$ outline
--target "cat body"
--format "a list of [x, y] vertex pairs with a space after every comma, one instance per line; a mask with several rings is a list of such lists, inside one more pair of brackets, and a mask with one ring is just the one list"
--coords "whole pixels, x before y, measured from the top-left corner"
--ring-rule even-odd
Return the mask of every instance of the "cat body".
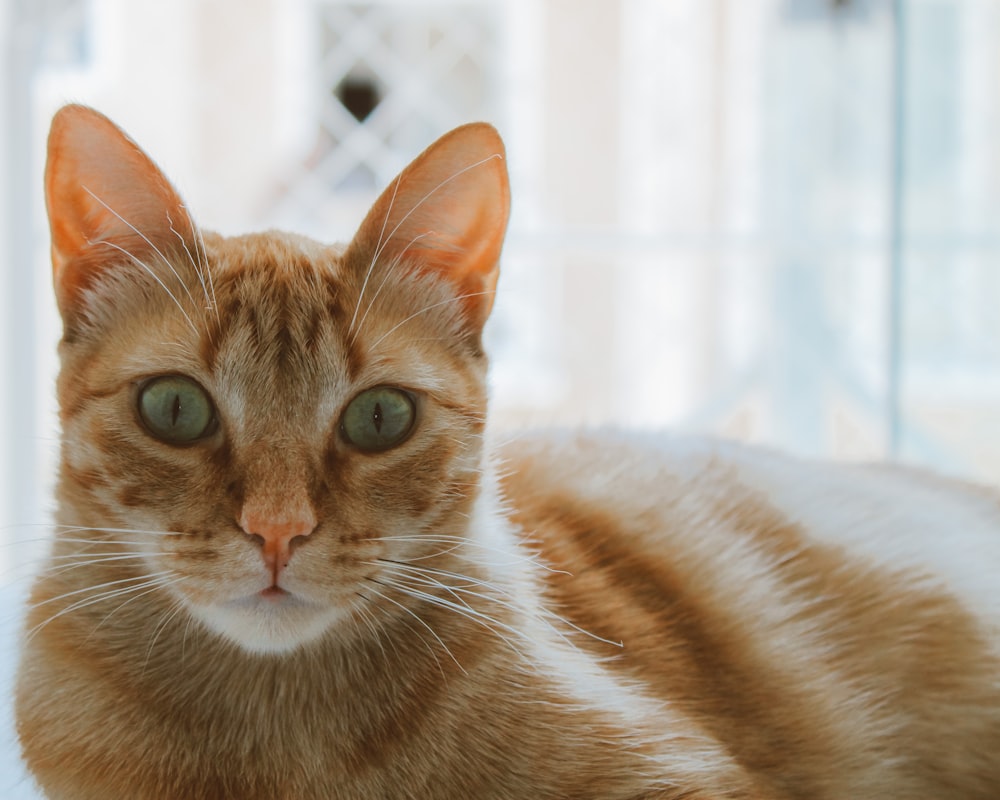
[[57, 298], [64, 322], [58, 390], [63, 437], [54, 546], [32, 592], [17, 690], [17, 728], [28, 765], [49, 798], [304, 800], [340, 798], [663, 798], [996, 798], [1000, 786], [1000, 496], [983, 489], [895, 468], [832, 466], [714, 441], [606, 432], [540, 432], [495, 445], [487, 432], [482, 325], [489, 314], [509, 204], [502, 145], [488, 125], [459, 128], [428, 149], [385, 191], [349, 245], [329, 247], [282, 232], [227, 238], [199, 232], [163, 174], [117, 128], [93, 110], [70, 105], [54, 120], [46, 178]]

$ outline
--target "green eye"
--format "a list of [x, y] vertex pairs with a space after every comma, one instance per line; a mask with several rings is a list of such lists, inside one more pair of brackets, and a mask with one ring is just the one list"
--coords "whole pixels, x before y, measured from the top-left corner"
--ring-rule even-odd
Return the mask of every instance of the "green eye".
[[208, 433], [214, 420], [214, 411], [207, 393], [193, 380], [180, 376], [164, 376], [147, 381], [140, 389], [137, 404], [140, 417], [149, 432], [157, 438], [169, 444], [185, 444], [198, 440]]
[[341, 430], [346, 440], [361, 450], [370, 452], [386, 450], [402, 443], [411, 431], [415, 418], [415, 408], [413, 399], [407, 392], [391, 387], [377, 387], [361, 393], [350, 402], [342, 417]]

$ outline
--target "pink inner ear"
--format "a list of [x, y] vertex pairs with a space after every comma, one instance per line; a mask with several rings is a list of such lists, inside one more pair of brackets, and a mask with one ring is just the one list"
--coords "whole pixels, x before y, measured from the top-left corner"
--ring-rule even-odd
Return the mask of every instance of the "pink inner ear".
[[[488, 197], [478, 197], [479, 203], [468, 203], [464, 193], [445, 192], [435, 208], [441, 215], [440, 220], [450, 231], [434, 229], [430, 236], [419, 243], [418, 248], [431, 246], [437, 253], [436, 259], [460, 281], [484, 275], [494, 270], [505, 232], [506, 218], [500, 219]], [[489, 184], [472, 187], [465, 191], [478, 192], [490, 191]], [[426, 224], [432, 227], [437, 220], [426, 219]], [[488, 169], [487, 165], [481, 164], [473, 169]], [[433, 248], [433, 243], [439, 243], [438, 248]]]
[[90, 108], [74, 105], [62, 108], [54, 117], [49, 137], [45, 186], [52, 241], [52, 260], [60, 308], [65, 313], [77, 303], [82, 288], [89, 284], [109, 261], [107, 245], [98, 248], [99, 243], [128, 244], [128, 252], [156, 247], [169, 248], [194, 239], [194, 230], [178, 195], [164, 175], [141, 149], [107, 118]]
[[509, 214], [509, 188], [502, 140], [492, 126], [478, 123], [461, 127], [442, 137], [410, 164], [374, 204], [350, 247], [364, 262], [378, 252], [379, 261], [408, 263], [415, 269], [433, 271], [450, 280], [463, 300], [470, 323], [480, 328], [491, 310], [498, 273], [498, 264]]

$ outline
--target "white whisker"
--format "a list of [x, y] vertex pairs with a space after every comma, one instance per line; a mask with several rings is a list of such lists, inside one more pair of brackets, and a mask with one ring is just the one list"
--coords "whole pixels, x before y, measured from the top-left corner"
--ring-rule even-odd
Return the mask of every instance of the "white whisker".
[[59, 541], [66, 543], [95, 545], [116, 546], [126, 545], [131, 546], [140, 546], [147, 545], [148, 542], [113, 539], [100, 539], [96, 538], [92, 539], [68, 537], [59, 536]]
[[[458, 661], [444, 642], [436, 632], [418, 615], [411, 609], [373, 588], [367, 590], [396, 606], [405, 612], [418, 622], [430, 633], [460, 670], [465, 674], [467, 674], [464, 668]], [[368, 578], [369, 583], [375, 583], [386, 588], [385, 584], [376, 579]], [[432, 655], [436, 656], [432, 650], [430, 650]], [[391, 587], [399, 590], [399, 587]]]
[[[500, 594], [509, 595], [509, 593], [492, 583], [465, 575], [441, 569], [413, 565], [409, 561], [401, 561], [379, 558], [378, 564], [389, 565], [396, 569], [430, 578], [434, 576], [449, 578], [460, 581], [467, 586], [473, 586], [487, 589]], [[450, 588], [459, 588], [458, 585], [449, 584]]]
[[112, 533], [142, 534], [166, 536], [172, 536], [183, 535], [179, 533], [181, 532], [158, 530], [127, 528], [87, 526], [56, 525], [52, 526], [64, 532], [75, 532], [90, 531]]
[[399, 174], [394, 183], [393, 190], [375, 249], [361, 288], [351, 321], [348, 327], [348, 333], [352, 332], [368, 282], [371, 276], [384, 245], [383, 240], [385, 232], [401, 179], [402, 174]]
[[[186, 576], [181, 576], [169, 581], [164, 580], [138, 587], [146, 590], [124, 601], [114, 609], [103, 617], [99, 623], [94, 627], [88, 636], [88, 640], [113, 616], [123, 608], [136, 600], [162, 588], [176, 584], [186, 580]], [[126, 592], [119, 592], [119, 597]], [[150, 585], [152, 588], [145, 588]]]
[[[390, 242], [400, 228], [424, 203], [445, 186], [466, 173], [493, 160], [503, 158], [500, 154], [496, 153], [467, 166], [453, 174], [438, 184], [417, 201], [395, 226], [390, 233], [376, 250], [373, 260], [377, 260], [385, 246]], [[395, 198], [395, 189], [393, 196]]]
[[71, 560], [73, 563], [54, 563], [42, 570], [45, 574], [55, 576], [77, 568], [119, 561], [134, 561], [142, 558], [147, 554], [143, 553], [113, 554], [115, 555], [89, 554], [87, 553], [63, 556], [53, 556], [51, 561], [66, 560]]
[[177, 298], [166, 285], [160, 277], [146, 264], [136, 256], [117, 244], [109, 241], [104, 241], [99, 243], [109, 247], [124, 254], [136, 264], [144, 269], [161, 287], [171, 298], [196, 335], [198, 333], [198, 329]]
[[[506, 563], [501, 562], [495, 566], [514, 565], [520, 563], [526, 563], [537, 567], [553, 574], [572, 575], [569, 572], [551, 567], [529, 556], [501, 548], [490, 546], [471, 538], [438, 534], [419, 534], [415, 535], [398, 535], [371, 537], [364, 541], [397, 541], [419, 543], [427, 542], [439, 544], [452, 545], [449, 549], [439, 552], [446, 554], [452, 552], [457, 548], [469, 547], [483, 551], [507, 556], [512, 560]], [[425, 556], [421, 558], [429, 558], [434, 556]]]
[[[26, 635], [26, 639], [30, 640], [43, 628], [55, 620], [65, 615], [89, 606], [146, 589], [152, 591], [183, 579], [183, 577], [170, 582], [164, 577], [173, 573], [171, 571], [133, 578], [129, 580], [144, 580], [141, 583], [100, 593], [77, 601], [60, 610], [32, 628]], [[96, 586], [70, 592], [30, 606], [34, 609], [52, 602], [85, 592], [122, 583], [126, 581], [114, 581]]]
[[195, 224], [189, 210], [186, 205], [183, 208], [189, 224], [194, 234], [195, 239], [196, 251], [199, 260], [203, 265], [204, 274], [207, 275], [209, 291], [211, 295], [211, 306], [215, 313], [217, 321], [221, 324], [221, 318], [219, 312], [213, 277], [203, 236], [200, 230]]
[[[518, 656], [523, 658], [524, 654], [511, 640], [495, 629], [499, 628], [518, 637], [523, 637], [522, 633], [512, 626], [503, 623], [491, 616], [475, 609], [463, 602], [454, 602], [422, 590], [411, 584], [402, 583], [398, 580], [385, 577], [386, 584], [411, 597], [441, 608], [449, 610], [484, 627], [510, 647]], [[432, 582], [432, 586], [448, 591], [448, 587], [436, 582]], [[406, 577], [397, 573], [401, 578]]]
[[183, 235], [175, 228], [171, 217], [168, 210], [166, 213], [170, 231], [177, 237], [190, 263], [195, 271], [204, 294], [208, 309], [212, 309], [212, 301], [209, 295], [205, 277], [202, 270], [200, 263], [196, 262]]
[[173, 610], [167, 610], [164, 614], [164, 618], [156, 627], [150, 642], [147, 648], [145, 658], [141, 672], [144, 674], [147, 667], [155, 645], [160, 636], [169, 624], [178, 614], [184, 610], [184, 606], [178, 599], [173, 602]]
[[[357, 334], [354, 330], [354, 325], [367, 286], [376, 264], [385, 248], [402, 226], [424, 203], [445, 186], [466, 173], [493, 160], [502, 158], [501, 154], [497, 153], [467, 166], [453, 174], [435, 186], [415, 203], [410, 209], [396, 224], [387, 236], [384, 235], [398, 191], [401, 180], [402, 174], [397, 177], [376, 246], [360, 292], [348, 331], [353, 334], [352, 343], [356, 338]], [[419, 233], [409, 244], [433, 232], [428, 231]], [[369, 304], [368, 311], [374, 302], [374, 298]], [[394, 263], [398, 263], [398, 257]]]
[[[160, 258], [170, 271], [178, 280], [193, 304], [195, 303], [194, 298], [184, 281], [168, 259], [164, 254], [146, 235], [98, 196], [86, 186], [81, 187], [97, 202], [140, 237]], [[104, 241], [103, 244], [111, 244], [110, 242]], [[124, 252], [128, 252], [121, 248], [117, 248]]]
[[104, 552], [79, 552], [63, 555], [55, 555], [48, 557], [48, 560], [55, 562], [62, 561], [70, 561], [80, 559], [88, 563], [103, 561], [140, 557], [148, 554], [144, 551], [117, 551], [112, 553]]
[[357, 328], [353, 333], [350, 343], [352, 347], [362, 331], [367, 318], [379, 296], [396, 269], [406, 251], [418, 241], [432, 232], [424, 232], [414, 237], [396, 256], [385, 268], [385, 274], [376, 291], [369, 302], [364, 313], [358, 323]]
[[183, 633], [181, 643], [181, 665], [183, 666], [186, 660], [186, 642], [191, 626], [194, 621], [194, 617], [188, 613]]
[[[386, 663], [390, 663], [387, 653], [382, 643], [382, 638], [378, 628], [377, 621], [372, 611], [365, 605], [354, 606], [361, 620], [371, 632], [373, 639], [381, 651]], [[354, 594], [370, 605], [373, 602], [359, 591]], [[396, 650], [395, 645], [390, 636], [390, 642]], [[396, 651], [398, 657], [398, 648]]]
[[490, 290], [463, 294], [432, 304], [408, 316], [391, 328], [374, 342], [369, 349], [372, 350], [376, 349], [379, 344], [403, 325], [421, 315], [439, 307], [473, 297], [494, 295], [496, 291]]
[[[565, 641], [572, 644], [561, 626], [606, 644], [620, 648], [624, 646], [622, 641], [609, 640], [579, 626], [567, 619], [543, 607], [528, 609], [509, 591], [498, 585], [463, 574], [414, 564], [418, 559], [409, 559], [401, 561], [380, 558], [376, 561], [385, 568], [391, 569], [398, 575], [406, 575], [409, 580], [416, 577], [430, 585], [436, 586], [449, 592], [464, 606], [469, 606], [459, 595], [492, 603], [535, 620]], [[461, 582], [457, 584], [447, 584], [437, 578], [446, 578]], [[494, 594], [489, 595], [476, 591], [472, 587], [486, 589]], [[552, 570], [568, 576], [569, 573]]]
[[134, 576], [104, 583], [73, 590], [47, 599], [28, 606], [33, 609], [68, 598], [72, 596], [105, 588], [105, 587], [116, 586], [126, 583], [142, 580], [147, 580], [167, 576], [173, 574], [173, 570], [165, 570], [160, 572]]

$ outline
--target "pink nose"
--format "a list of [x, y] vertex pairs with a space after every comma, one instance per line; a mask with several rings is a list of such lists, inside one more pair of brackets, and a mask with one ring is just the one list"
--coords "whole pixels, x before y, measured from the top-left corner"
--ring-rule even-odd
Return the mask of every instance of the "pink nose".
[[312, 511], [303, 509], [295, 516], [278, 518], [265, 514], [257, 514], [245, 509], [238, 523], [244, 531], [261, 545], [263, 557], [266, 565], [272, 572], [276, 583], [281, 572], [289, 563], [292, 548], [296, 541], [308, 537], [316, 527], [316, 519]]

